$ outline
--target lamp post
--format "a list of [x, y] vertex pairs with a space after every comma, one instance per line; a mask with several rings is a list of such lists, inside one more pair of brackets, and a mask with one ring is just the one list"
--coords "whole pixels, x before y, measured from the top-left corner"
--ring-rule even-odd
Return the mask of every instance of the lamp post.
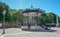
[[5, 34], [5, 17], [6, 11], [4, 7], [2, 8], [4, 8], [3, 13], [3, 34]]

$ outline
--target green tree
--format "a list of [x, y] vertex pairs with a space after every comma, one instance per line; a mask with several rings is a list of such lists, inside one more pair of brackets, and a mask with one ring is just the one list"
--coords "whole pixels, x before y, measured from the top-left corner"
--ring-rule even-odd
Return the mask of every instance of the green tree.
[[[23, 25], [24, 17], [21, 13], [20, 10], [16, 10], [16, 12], [15, 10], [11, 16], [11, 20], [12, 22], [11, 23], [18, 21], [19, 21], [19, 25], [21, 22], [21, 25]], [[14, 24], [10, 25], [13, 27], [12, 25]]]
[[[49, 25], [52, 24], [51, 26], [56, 25], [54, 23], [56, 23], [56, 14], [52, 13], [51, 11], [50, 13], [46, 13], [46, 15], [45, 15], [45, 21], [44, 22], [46, 25], [47, 23], [51, 23]], [[53, 23], [53, 24], [52, 23]]]
[[56, 14], [55, 14], [51, 12], [49, 13], [47, 13], [47, 14], [46, 21], [47, 19], [46, 23], [56, 23]]
[[[5, 18], [6, 16], [6, 21], [9, 21], [10, 19], [9, 20], [10, 16], [10, 12], [9, 14], [10, 10], [10, 9], [8, 5], [4, 3], [0, 2], [0, 21], [4, 20], [3, 19], [3, 14], [2, 14], [4, 9], [6, 10], [6, 14]], [[3, 7], [4, 7], [4, 8], [3, 9]]]
[[36, 16], [35, 19], [37, 21], [38, 25], [40, 25], [48, 23], [56, 23], [56, 14], [55, 14], [51, 12], [49, 13], [43, 13], [39, 16]]

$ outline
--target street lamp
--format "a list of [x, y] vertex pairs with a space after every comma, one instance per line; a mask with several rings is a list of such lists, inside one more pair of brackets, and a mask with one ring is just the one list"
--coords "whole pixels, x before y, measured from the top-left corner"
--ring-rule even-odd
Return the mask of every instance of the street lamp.
[[3, 6], [4, 11], [3, 9], [3, 34], [5, 34], [5, 17], [6, 11], [4, 7]]

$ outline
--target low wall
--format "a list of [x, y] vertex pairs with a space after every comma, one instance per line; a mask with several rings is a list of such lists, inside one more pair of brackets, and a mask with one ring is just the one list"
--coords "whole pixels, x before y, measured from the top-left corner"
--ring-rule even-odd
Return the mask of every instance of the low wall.
[[[42, 27], [38, 26], [30, 26], [30, 29], [44, 29]], [[21, 26], [22, 29], [28, 29], [28, 26]]]
[[21, 29], [28, 29], [28, 26], [21, 26]]
[[5, 30], [5, 34], [17, 33], [21, 32], [23, 30], [20, 28], [6, 28]]

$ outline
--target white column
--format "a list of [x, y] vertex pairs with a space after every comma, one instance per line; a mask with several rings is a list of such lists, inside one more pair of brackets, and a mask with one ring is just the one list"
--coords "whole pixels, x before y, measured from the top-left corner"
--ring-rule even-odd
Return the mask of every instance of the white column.
[[59, 26], [58, 21], [58, 16], [56, 14], [56, 27], [58, 27]]

